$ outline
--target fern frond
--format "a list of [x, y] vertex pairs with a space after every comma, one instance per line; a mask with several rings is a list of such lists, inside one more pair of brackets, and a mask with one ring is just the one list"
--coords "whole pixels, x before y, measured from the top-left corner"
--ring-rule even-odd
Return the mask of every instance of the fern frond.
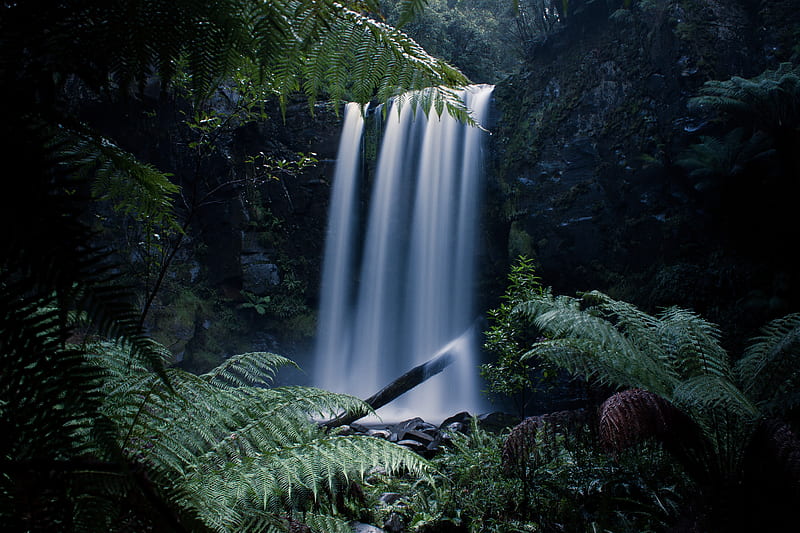
[[317, 533], [352, 533], [353, 529], [352, 525], [347, 521], [330, 515], [308, 512], [304, 514], [303, 519], [312, 532]]
[[615, 328], [625, 335], [638, 350], [655, 353], [660, 351], [658, 339], [653, 337], [652, 330], [658, 326], [658, 319], [640, 310], [633, 305], [626, 302], [613, 299], [598, 291], [592, 291], [583, 295], [582, 300], [597, 306], [603, 315], [612, 320]]
[[238, 526], [240, 531], [244, 531], [256, 533], [286, 533], [289, 529], [287, 521], [272, 514], [259, 511], [252, 511], [245, 517], [240, 520], [234, 521], [229, 528], [226, 524], [225, 528], [216, 528], [219, 530], [231, 529]]
[[91, 180], [91, 190], [95, 198], [110, 201], [115, 211], [143, 220], [171, 231], [180, 231], [174, 212], [173, 196], [178, 193], [179, 187], [171, 182], [169, 173], [160, 172], [151, 165], [144, 163], [106, 138], [98, 138], [88, 133], [66, 132], [61, 135], [65, 141], [63, 152], [66, 161], [72, 171]]
[[744, 421], [753, 421], [761, 415], [759, 410], [742, 391], [733, 382], [718, 375], [697, 375], [689, 378], [681, 382], [674, 392], [673, 402], [687, 412], [692, 413], [696, 418], [701, 419], [708, 416], [725, 416], [725, 413], [731, 414]]
[[735, 364], [735, 376], [744, 391], [767, 413], [781, 412], [791, 409], [800, 403], [797, 391], [800, 386], [800, 372], [798, 362], [800, 355], [800, 314], [791, 314], [772, 321], [762, 328], [760, 335], [754, 339], [745, 351], [744, 356]]
[[294, 362], [282, 356], [267, 352], [250, 352], [228, 358], [215, 368], [200, 377], [215, 386], [224, 388], [250, 386], [266, 386], [270, 385], [278, 369], [285, 366], [297, 366]]
[[702, 374], [713, 374], [728, 380], [732, 379], [732, 372], [727, 352], [720, 345], [719, 340], [720, 334], [717, 326], [707, 321], [692, 311], [678, 308], [669, 308], [661, 313], [660, 317], [659, 330], [660, 339], [663, 349], [674, 362], [676, 368], [682, 376], [687, 377]]
[[790, 63], [783, 63], [775, 70], [768, 70], [753, 78], [747, 79], [735, 76], [727, 80], [706, 82], [697, 96], [689, 100], [689, 109], [708, 108], [715, 109], [733, 118], [737, 123], [753, 129], [772, 132], [787, 125], [796, 124], [800, 111], [800, 69]]
[[583, 295], [583, 300], [595, 304], [602, 316], [606, 317], [613, 328], [624, 336], [625, 343], [619, 346], [630, 345], [632, 358], [636, 361], [631, 365], [631, 373], [639, 380], [639, 384], [658, 394], [668, 394], [669, 389], [674, 386], [679, 374], [675, 364], [675, 358], [664, 338], [664, 318], [650, 316], [629, 303], [613, 299], [598, 291], [592, 291]]
[[[305, 64], [305, 72], [325, 72], [325, 81], [322, 85], [336, 95], [346, 95], [351, 100], [364, 104], [377, 95], [381, 100], [400, 95], [405, 91], [433, 87], [431, 104], [441, 105], [450, 112], [456, 113], [463, 108], [463, 103], [447, 90], [465, 85], [469, 81], [457, 69], [440, 60], [431, 57], [412, 39], [397, 29], [360, 14], [337, 2], [325, 3], [330, 10], [330, 14], [335, 21], [327, 32], [320, 35], [319, 42], [312, 48], [330, 51], [310, 54], [310, 58], [315, 61], [325, 61], [328, 66]], [[347, 78], [356, 84], [348, 87], [349, 95], [345, 90], [345, 70], [350, 72]], [[304, 85], [308, 90], [319, 83], [310, 84], [307, 80]], [[338, 48], [338, 53], [330, 53], [334, 46]], [[344, 48], [341, 43], [350, 43]], [[351, 73], [358, 73], [357, 77]]]
[[[538, 343], [523, 357], [528, 358], [537, 352], [550, 361], [565, 368], [613, 385], [625, 387], [641, 386], [668, 398], [676, 382], [676, 373], [657, 345], [655, 320], [646, 320], [630, 306], [623, 305], [599, 293], [592, 293], [589, 298], [602, 303], [594, 308], [582, 309], [580, 300], [563, 296], [555, 297], [546, 292], [516, 306], [515, 310], [529, 317], [550, 339], [543, 343]], [[628, 328], [632, 335], [625, 334], [624, 328]]]
[[[418, 476], [425, 475], [429, 468], [427, 462], [416, 454], [382, 439], [367, 437], [321, 437], [298, 445], [264, 452], [254, 457], [221, 463], [212, 455], [203, 456], [196, 467], [190, 472], [186, 481], [191, 487], [200, 509], [216, 509], [219, 514], [222, 510], [254, 506], [269, 512], [276, 512], [299, 505], [302, 500], [317, 500], [349, 479], [359, 479], [377, 464], [392, 473], [407, 471]], [[216, 500], [223, 495], [226, 501]]]
[[5, 435], [0, 446], [0, 460], [13, 460], [24, 461], [47, 458], [54, 454], [63, 458], [81, 453], [85, 443], [77, 436], [91, 429], [93, 417], [100, 405], [96, 388], [102, 375], [98, 369], [89, 364], [81, 351], [66, 345], [65, 341], [70, 332], [57, 308], [52, 308], [54, 301], [52, 297], [41, 298], [29, 295], [30, 285], [26, 280], [11, 280], [9, 272], [0, 272], [0, 361], [4, 369], [0, 379], [0, 423]]
[[590, 341], [575, 339], [554, 339], [534, 343], [529, 350], [520, 357], [524, 360], [536, 357], [550, 362], [564, 369], [572, 374], [581, 376], [590, 381], [618, 387], [630, 387], [635, 380], [625, 365], [616, 363], [613, 359], [599, 358], [595, 355], [602, 352], [601, 346]]

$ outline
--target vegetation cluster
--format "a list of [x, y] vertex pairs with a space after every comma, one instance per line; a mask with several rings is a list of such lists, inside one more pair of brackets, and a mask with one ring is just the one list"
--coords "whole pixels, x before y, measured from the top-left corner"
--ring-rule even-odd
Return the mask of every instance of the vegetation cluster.
[[[0, 426], [5, 434], [0, 449], [0, 520], [7, 531], [342, 531], [350, 529], [334, 516], [351, 483], [373, 467], [422, 474], [428, 467], [418, 456], [382, 441], [324, 434], [312, 419], [366, 407], [357, 400], [310, 389], [268, 389], [269, 377], [288, 361], [263, 352], [226, 358], [218, 367], [198, 376], [179, 369], [169, 352], [146, 333], [145, 324], [160, 291], [171, 277], [198, 211], [213, 207], [221, 194], [245, 191], [256, 181], [272, 181], [312, 162], [300, 155], [290, 160], [250, 158], [255, 173], [240, 179], [218, 174], [212, 162], [227, 157], [221, 142], [233, 127], [264, 119], [267, 106], [276, 102], [285, 113], [291, 94], [303, 93], [313, 111], [316, 99], [385, 100], [413, 88], [434, 87], [424, 104], [465, 117], [451, 90], [467, 80], [457, 69], [431, 56], [405, 34], [371, 16], [380, 12], [376, 2], [146, 1], [33, 2], [0, 5], [0, 93], [12, 107], [2, 125], [2, 154], [26, 175], [13, 181], [0, 201], [4, 231], [0, 244]], [[185, 149], [197, 163], [192, 181], [146, 163], [82, 120], [75, 108], [77, 92], [82, 100], [126, 104], [150, 95], [166, 106], [146, 109], [156, 133], [165, 109], [179, 109]], [[176, 293], [176, 320], [188, 323], [199, 305], [196, 294]], [[120, 220], [127, 246], [118, 248], [103, 238], [111, 215]], [[413, 17], [422, 3], [404, 2], [401, 19]], [[291, 297], [285, 298], [276, 314], [293, 314]], [[104, 120], [126, 122], [126, 112]], [[289, 297], [300, 288], [286, 286]]]
[[605, 401], [587, 404], [584, 408], [538, 414], [499, 434], [488, 433], [475, 423], [469, 431], [454, 436], [448, 451], [432, 460], [446, 489], [419, 483], [388, 482], [388, 489], [408, 495], [393, 508], [419, 531], [749, 531], [756, 529], [792, 531], [795, 508], [800, 496], [800, 439], [797, 435], [797, 381], [800, 377], [800, 318], [796, 313], [769, 322], [740, 357], [732, 357], [721, 347], [719, 329], [690, 310], [673, 307], [651, 316], [632, 305], [593, 290], [578, 297], [554, 296], [551, 290], [537, 285], [522, 295], [518, 289], [534, 279], [530, 261], [522, 257], [513, 270], [504, 303], [492, 313], [514, 318], [494, 323], [488, 337], [490, 345], [500, 336], [536, 332], [537, 337], [517, 353], [518, 366], [497, 367], [491, 386], [497, 391], [516, 391], [537, 365], [553, 365], [607, 393]]
[[[3, 156], [23, 170], [0, 197], [0, 438], [0, 521], [6, 531], [227, 531], [350, 532], [355, 519], [415, 532], [606, 531], [784, 531], [800, 500], [800, 395], [800, 314], [771, 319], [741, 354], [729, 355], [717, 325], [677, 305], [652, 314], [600, 291], [561, 297], [539, 282], [533, 260], [522, 257], [512, 268], [501, 304], [490, 312], [486, 349], [497, 357], [481, 368], [492, 394], [512, 398], [521, 414], [532, 413], [531, 394], [571, 374], [604, 399], [579, 409], [538, 414], [495, 434], [478, 425], [450, 430], [448, 448], [430, 461], [384, 440], [325, 429], [316, 422], [344, 413], [370, 413], [370, 407], [358, 399], [307, 387], [275, 387], [272, 381], [279, 369], [294, 366], [287, 358], [265, 351], [209, 357], [202, 372], [186, 372], [169, 349], [147, 334], [148, 318], [160, 313], [158, 295], [173, 304], [170, 320], [195, 328], [199, 314], [223, 313], [181, 286], [177, 273], [197, 215], [231, 193], [243, 198], [258, 249], [281, 245], [282, 222], [261, 196], [265, 182], [278, 185], [317, 163], [314, 154], [245, 154], [241, 177], [217, 173], [233, 129], [269, 119], [269, 104], [286, 113], [293, 95], [300, 92], [313, 113], [321, 100], [385, 101], [413, 89], [436, 86], [422, 106], [468, 119], [452, 95], [468, 78], [449, 63], [433, 57], [405, 33], [382, 21], [377, 1], [279, 0], [96, 0], [50, 2], [29, 0], [0, 5], [0, 92], [10, 108], [0, 126]], [[708, 83], [692, 103], [725, 117], [715, 135], [704, 137], [678, 161], [699, 191], [722, 187], [743, 168], [774, 169], [772, 185], [797, 174], [798, 72], [792, 64], [751, 77]], [[84, 99], [130, 103], [149, 93], [180, 110], [183, 153], [196, 163], [194, 176], [178, 175], [145, 161], [83, 120], [74, 109], [76, 92]], [[511, 16], [495, 2], [431, 2], [431, 17], [419, 19], [425, 0], [402, 0], [384, 9], [394, 25], [426, 33], [445, 57], [474, 64], [474, 75], [494, 79], [513, 66], [494, 52], [481, 64], [467, 42], [450, 49], [448, 35], [493, 40]], [[237, 292], [240, 312], [281, 322], [310, 323], [302, 280], [286, 274], [271, 293]], [[540, 45], [552, 30], [602, 7], [604, 14], [631, 2], [521, 2], [517, 30]], [[163, 117], [157, 105], [145, 111], [156, 126]], [[479, 28], [476, 9], [497, 15]], [[110, 245], [109, 231], [121, 237], [125, 246]], [[217, 328], [233, 324], [221, 316]]]

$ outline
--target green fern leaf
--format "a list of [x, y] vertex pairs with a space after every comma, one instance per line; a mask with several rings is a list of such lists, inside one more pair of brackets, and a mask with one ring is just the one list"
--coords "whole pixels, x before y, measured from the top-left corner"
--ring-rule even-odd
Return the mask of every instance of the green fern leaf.
[[213, 385], [218, 387], [269, 386], [278, 369], [285, 366], [296, 366], [292, 361], [284, 357], [268, 352], [252, 352], [234, 356], [225, 360], [224, 362], [201, 377]]
[[736, 379], [743, 389], [767, 413], [781, 412], [798, 405], [799, 398], [796, 392], [800, 383], [800, 374], [798, 362], [800, 355], [800, 314], [791, 314], [772, 321], [762, 328], [760, 335], [754, 339], [745, 351], [744, 356], [736, 363], [735, 370]]

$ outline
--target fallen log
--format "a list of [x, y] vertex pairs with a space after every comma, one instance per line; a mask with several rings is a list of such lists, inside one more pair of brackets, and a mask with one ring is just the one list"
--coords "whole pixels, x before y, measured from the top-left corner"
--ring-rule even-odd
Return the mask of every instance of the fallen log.
[[[454, 361], [457, 353], [463, 348], [463, 344], [474, 329], [473, 325], [460, 336], [445, 346], [426, 362], [413, 368], [390, 383], [364, 401], [374, 410], [384, 406], [428, 379], [441, 372]], [[353, 413], [347, 412], [322, 424], [322, 426], [329, 429], [349, 424], [365, 416], [365, 413]]]

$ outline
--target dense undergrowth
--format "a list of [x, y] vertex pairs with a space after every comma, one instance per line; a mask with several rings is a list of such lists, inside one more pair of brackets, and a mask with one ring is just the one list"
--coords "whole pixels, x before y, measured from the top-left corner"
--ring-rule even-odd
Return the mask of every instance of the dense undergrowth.
[[[455, 434], [444, 452], [431, 460], [436, 470], [433, 484], [412, 479], [387, 478], [372, 489], [402, 494], [392, 505], [378, 505], [378, 518], [384, 521], [398, 515], [410, 531], [433, 532], [441, 531], [488, 532], [580, 532], [605, 531], [628, 532], [662, 531], [677, 520], [691, 483], [677, 464], [658, 447], [648, 445], [613, 456], [599, 449], [586, 428], [574, 433], [559, 433], [525, 458], [523, 469], [511, 472], [503, 457], [503, 446], [509, 432], [489, 432], [474, 422], [472, 427]], [[554, 431], [548, 427], [541, 431]]]
[[[444, 452], [433, 459], [434, 483], [391, 477], [373, 486], [373, 491], [399, 494], [390, 506], [377, 504], [379, 520], [403, 523], [409, 531], [749, 531], [763, 527], [773, 531], [792, 531], [792, 515], [800, 497], [800, 440], [796, 435], [800, 346], [800, 317], [791, 314], [766, 325], [741, 356], [733, 358], [721, 347], [718, 328], [687, 309], [671, 308], [652, 316], [627, 303], [594, 291], [575, 298], [556, 296], [540, 285], [531, 262], [523, 257], [512, 270], [504, 303], [490, 315], [493, 320], [489, 341], [494, 347], [504, 338], [506, 358], [516, 357], [518, 364], [492, 367], [494, 391], [518, 391], [520, 383], [532, 384], [538, 365], [546, 362], [594, 383], [598, 391], [607, 391], [608, 400], [578, 409], [536, 415], [498, 434], [486, 431], [476, 424], [452, 435]], [[536, 332], [527, 345], [514, 341], [522, 333]]]
[[[35, 0], [3, 4], [0, 62], [3, 101], [14, 102], [1, 126], [3, 158], [25, 168], [0, 199], [0, 451], [0, 520], [7, 531], [347, 531], [354, 519], [411, 531], [698, 531], [779, 530], [792, 516], [800, 494], [800, 446], [797, 440], [800, 319], [795, 313], [769, 322], [744, 353], [731, 356], [722, 348], [718, 328], [691, 311], [673, 307], [653, 316], [597, 291], [574, 298], [558, 296], [538, 284], [530, 260], [515, 265], [503, 305], [491, 313], [490, 346], [499, 360], [485, 369], [495, 394], [522, 396], [555, 377], [556, 367], [596, 383], [609, 400], [577, 411], [542, 414], [497, 434], [476, 425], [451, 432], [444, 451], [429, 462], [381, 439], [324, 433], [313, 419], [366, 408], [359, 400], [308, 388], [272, 388], [269, 377], [288, 360], [265, 352], [232, 357], [200, 376], [184, 371], [143, 328], [154, 293], [162, 288], [194, 214], [218, 187], [244, 188], [246, 184], [206, 181], [194, 204], [169, 174], [142, 162], [76, 118], [66, 85], [111, 102], [136, 97], [153, 78], [159, 78], [163, 98], [186, 98], [195, 111], [185, 124], [205, 141], [187, 148], [212, 150], [213, 124], [261, 119], [266, 98], [285, 105], [289, 94], [303, 91], [312, 107], [317, 97], [385, 100], [404, 89], [433, 85], [457, 86], [468, 81], [455, 68], [428, 55], [411, 38], [362, 13], [380, 10], [377, 2], [236, 1], [216, 2], [59, 2], [56, 8]], [[724, 186], [743, 164], [770, 169], [797, 169], [796, 107], [757, 113], [784, 128], [767, 148], [759, 124], [702, 141], [680, 161], [703, 192]], [[120, 283], [127, 263], [97, 237], [95, 204], [100, 196], [135, 219], [130, 240], [153, 251], [145, 296]], [[707, 86], [704, 103], [731, 113], [780, 88], [780, 102], [797, 102], [797, 68], [787, 64], [751, 80], [736, 79]], [[240, 309], [254, 315], [305, 316], [296, 280], [287, 277], [282, 291], [270, 297], [245, 294]], [[247, 112], [221, 117], [206, 105], [223, 81], [239, 81]], [[182, 322], [195, 322], [196, 294], [177, 294]], [[717, 158], [744, 144], [754, 148], [750, 162]], [[411, 20], [425, 2], [406, 1], [398, 19]], [[442, 88], [439, 109], [452, 103]], [[379, 503], [380, 496], [393, 492], [392, 503]], [[265, 216], [260, 228], [265, 234], [272, 220]], [[353, 53], [340, 54], [343, 39]]]

